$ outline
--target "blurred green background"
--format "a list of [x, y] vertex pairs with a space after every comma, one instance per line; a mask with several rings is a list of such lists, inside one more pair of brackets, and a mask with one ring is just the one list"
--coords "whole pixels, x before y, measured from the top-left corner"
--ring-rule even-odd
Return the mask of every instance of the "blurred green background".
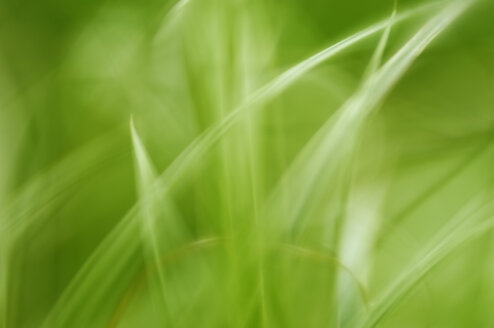
[[[1, 0], [0, 11], [0, 328], [57, 327], [494, 327], [494, 259], [492, 183], [494, 176], [494, 2], [461, 0], [471, 5], [448, 17], [453, 1], [207, 0], [155, 1], [107, 0], [65, 1]], [[379, 22], [385, 24], [336, 54], [309, 67], [303, 67], [309, 57]]]

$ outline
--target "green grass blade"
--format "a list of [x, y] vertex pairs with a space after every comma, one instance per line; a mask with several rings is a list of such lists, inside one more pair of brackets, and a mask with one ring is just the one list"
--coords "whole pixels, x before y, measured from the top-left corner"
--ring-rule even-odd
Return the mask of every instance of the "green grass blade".
[[490, 198], [485, 192], [477, 195], [458, 213], [456, 217], [451, 219], [445, 227], [431, 240], [430, 244], [412, 265], [403, 272], [376, 303], [369, 314], [365, 319], [358, 327], [366, 328], [375, 327], [380, 323], [391, 310], [397, 306], [400, 302], [424, 277], [429, 272], [443, 259], [465, 242], [493, 227], [492, 219], [486, 222], [488, 224], [475, 225], [483, 218], [492, 216], [494, 208]]

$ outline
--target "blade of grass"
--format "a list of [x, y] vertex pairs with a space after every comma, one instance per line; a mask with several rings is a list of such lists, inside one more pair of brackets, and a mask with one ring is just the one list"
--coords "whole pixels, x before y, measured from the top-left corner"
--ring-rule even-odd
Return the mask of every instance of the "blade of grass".
[[[154, 269], [151, 281], [156, 282], [157, 288], [152, 288], [153, 295], [155, 299], [157, 309], [159, 308], [163, 315], [163, 324], [167, 327], [170, 321], [167, 304], [167, 293], [165, 281], [165, 273], [164, 268], [160, 259], [160, 255], [156, 225], [157, 216], [156, 209], [159, 200], [156, 193], [153, 189], [153, 185], [156, 178], [156, 172], [140, 138], [135, 128], [133, 118], [130, 119], [130, 127], [136, 165], [136, 178], [139, 189], [139, 196], [142, 200], [141, 210], [142, 228], [142, 243], [147, 256], [153, 265]], [[156, 291], [159, 291], [161, 295], [156, 296]], [[165, 205], [170, 207], [170, 204]]]
[[[283, 226], [285, 232], [296, 232], [300, 236], [304, 231], [305, 227], [301, 225], [300, 220], [310, 218], [311, 208], [318, 200], [326, 195], [318, 185], [328, 183], [327, 176], [331, 173], [336, 174], [338, 166], [345, 162], [354, 151], [360, 130], [370, 112], [381, 102], [392, 87], [404, 73], [426, 46], [462, 12], [467, 8], [468, 3], [453, 2], [428, 22], [380, 69], [369, 75], [355, 95], [337, 112], [336, 116], [329, 119], [326, 123], [307, 144], [285, 174], [280, 185], [291, 190], [296, 191], [288, 217], [283, 217], [278, 224], [276, 230]], [[280, 189], [275, 187], [275, 192], [273, 209], [268, 209], [268, 216], [272, 216], [277, 212]], [[342, 319], [344, 324], [350, 317], [345, 315]], [[339, 311], [346, 311], [341, 307]], [[378, 53], [383, 50], [378, 48]]]
[[[55, 305], [44, 323], [43, 327], [63, 327], [77, 323], [85, 327], [86, 320], [96, 320], [97, 313], [105, 313], [101, 309], [103, 303], [111, 309], [112, 303], [119, 300], [142, 265], [142, 259], [139, 255], [140, 245], [144, 245], [145, 250], [158, 273], [158, 280], [161, 287], [156, 290], [163, 292], [163, 269], [160, 261], [156, 259], [157, 254], [165, 251], [177, 245], [183, 236], [180, 220], [177, 213], [169, 201], [162, 201], [165, 190], [154, 185], [154, 170], [143, 145], [135, 129], [131, 128], [135, 149], [138, 174], [137, 178], [142, 199], [137, 206], [133, 207], [93, 253], [76, 275]], [[164, 225], [163, 216], [166, 221], [167, 234], [163, 234], [160, 227]], [[106, 317], [100, 319], [106, 322]]]
[[[126, 289], [142, 266], [142, 259], [140, 245], [141, 238], [140, 229], [140, 223], [137, 219], [140, 213], [138, 208], [134, 208], [126, 215], [91, 255], [59, 298], [42, 325], [43, 328], [66, 327], [77, 325], [82, 327], [90, 326], [96, 321], [104, 306], [110, 306], [124, 295]], [[118, 284], [114, 283], [118, 280]]]
[[404, 221], [422, 205], [425, 200], [429, 199], [443, 190], [450, 184], [457, 180], [460, 175], [475, 168], [475, 164], [480, 160], [484, 160], [492, 150], [492, 137], [490, 137], [487, 143], [483, 144], [472, 152], [467, 154], [464, 160], [463, 160], [455, 167], [443, 177], [433, 184], [404, 207], [386, 223], [380, 228], [381, 231], [376, 242], [376, 247], [378, 247], [386, 242], [386, 241]]
[[[335, 116], [330, 118], [316, 134], [310, 140], [299, 154], [282, 178], [284, 182], [279, 185], [286, 185], [288, 180], [291, 186], [290, 190], [297, 191], [297, 196], [294, 200], [290, 218], [283, 218], [283, 223], [289, 231], [293, 231], [301, 214], [307, 207], [309, 201], [313, 201], [315, 188], [321, 180], [321, 173], [327, 174], [332, 171], [340, 164], [342, 159], [351, 154], [357, 141], [359, 132], [366, 118], [377, 105], [383, 100], [386, 95], [426, 46], [462, 12], [466, 9], [469, 1], [453, 2], [428, 22], [380, 69], [365, 80], [361, 87], [338, 111]], [[273, 201], [276, 205], [277, 194], [281, 194], [278, 187], [274, 191]]]
[[364, 328], [376, 327], [392, 309], [396, 307], [400, 302], [424, 277], [429, 272], [442, 260], [465, 242], [484, 232], [492, 227], [494, 223], [490, 220], [483, 224], [476, 225], [481, 218], [493, 216], [494, 204], [489, 195], [484, 192], [477, 195], [458, 213], [456, 217], [451, 219], [445, 227], [433, 238], [430, 244], [426, 249], [410, 267], [405, 270], [379, 299], [367, 317], [357, 326]]
[[388, 41], [392, 26], [394, 22], [394, 18], [396, 17], [397, 8], [397, 4], [395, 0], [394, 4], [394, 8], [389, 20], [388, 24], [384, 30], [377, 47], [372, 57], [370, 62], [364, 75], [364, 81], [368, 77], [375, 73], [381, 65], [384, 52]]
[[[159, 177], [157, 183], [163, 185], [170, 185], [174, 183], [176, 179], [201, 157], [239, 120], [243, 118], [243, 114], [248, 114], [252, 108], [262, 108], [261, 106], [278, 95], [311, 69], [358, 42], [384, 29], [389, 24], [389, 20], [385, 20], [354, 34], [351, 36], [323, 50], [297, 64], [255, 91], [230, 112], [226, 117], [214, 124], [190, 143], [190, 144], [170, 165]], [[433, 8], [438, 5], [435, 3], [416, 8], [396, 16], [393, 22], [398, 22], [404, 20], [429, 9]]]

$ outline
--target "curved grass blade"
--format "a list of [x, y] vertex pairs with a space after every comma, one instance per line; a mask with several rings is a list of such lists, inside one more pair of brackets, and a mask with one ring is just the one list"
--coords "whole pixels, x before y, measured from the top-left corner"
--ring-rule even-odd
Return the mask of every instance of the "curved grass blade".
[[[133, 119], [131, 118], [130, 123], [130, 127], [136, 165], [136, 178], [139, 191], [139, 196], [142, 200], [140, 208], [141, 209], [142, 241], [145, 253], [153, 265], [154, 270], [151, 279], [154, 283], [152, 290], [153, 295], [156, 303], [156, 307], [160, 308], [163, 313], [163, 321], [163, 325], [168, 326], [169, 317], [166, 297], [167, 297], [165, 272], [160, 257], [159, 243], [157, 234], [156, 223], [158, 216], [156, 207], [159, 200], [159, 194], [152, 189], [156, 178], [156, 172], [140, 138], [135, 128]], [[155, 291], [159, 291], [157, 296]]]
[[358, 327], [365, 328], [376, 327], [392, 309], [396, 307], [400, 302], [424, 277], [429, 272], [443, 259], [464, 243], [493, 227], [494, 223], [491, 219], [481, 224], [477, 224], [485, 217], [492, 217], [494, 209], [494, 204], [491, 199], [490, 195], [484, 192], [476, 195], [462, 210], [460, 210], [456, 217], [451, 219], [448, 223], [432, 240], [429, 247], [418, 258], [411, 267], [407, 268], [380, 298], [369, 314]]
[[434, 183], [422, 193], [401, 209], [380, 228], [380, 232], [375, 246], [378, 247], [386, 242], [386, 241], [400, 225], [406, 219], [426, 200], [429, 199], [446, 188], [449, 184], [458, 179], [460, 175], [466, 173], [464, 172], [475, 170], [475, 165], [479, 160], [483, 160], [492, 150], [491, 140], [494, 139], [490, 136], [488, 142], [475, 149], [472, 153], [468, 153], [465, 159], [463, 160], [448, 173]]
[[[184, 242], [186, 233], [178, 213], [167, 197], [167, 190], [155, 184], [156, 175], [155, 170], [131, 119], [131, 135], [134, 147], [137, 174], [136, 175], [140, 196], [140, 202], [130, 210], [126, 216], [102, 243], [84, 265], [65, 291], [46, 320], [43, 327], [54, 327], [72, 325], [76, 323], [84, 326], [86, 321], [90, 318], [96, 318], [103, 321], [109, 320], [104, 316], [111, 312], [123, 295], [143, 264], [142, 258], [139, 254], [142, 244], [145, 255], [145, 260], [152, 263], [153, 275], [151, 281], [158, 287], [153, 289], [159, 291], [159, 295], [153, 295], [156, 306], [161, 311], [166, 311], [168, 307], [168, 299], [173, 291], [166, 283], [166, 276], [161, 257]], [[169, 321], [171, 314], [160, 316], [165, 323]], [[107, 312], [101, 307], [102, 303], [107, 305]], [[99, 292], [92, 293], [92, 289]], [[92, 299], [86, 303], [85, 299]]]
[[377, 47], [372, 57], [370, 62], [364, 75], [364, 81], [368, 77], [375, 73], [381, 65], [383, 56], [389, 37], [394, 20], [396, 16], [396, 0], [395, 2], [395, 6], [393, 10], [392, 15], [390, 16], [388, 24], [384, 30]]
[[[361, 128], [369, 114], [382, 100], [426, 46], [462, 12], [467, 8], [469, 2], [453, 2], [428, 22], [380, 69], [365, 80], [360, 89], [323, 126], [312, 138], [299, 154], [282, 179], [281, 185], [285, 186], [289, 183], [289, 189], [298, 192], [290, 212], [290, 217], [282, 220], [288, 231], [296, 230], [297, 221], [301, 216], [316, 199], [314, 192], [323, 179], [320, 178], [322, 174], [328, 175], [335, 172], [340, 164], [352, 154]], [[274, 192], [274, 203], [276, 208], [277, 194], [281, 194], [278, 187]]]
[[119, 301], [142, 266], [142, 260], [140, 244], [141, 240], [140, 227], [140, 222], [136, 219], [139, 214], [138, 208], [134, 208], [129, 212], [97, 248], [78, 272], [75, 277], [63, 293], [42, 325], [43, 328], [64, 327], [75, 326], [88, 327], [99, 321], [108, 321], [108, 318], [101, 318], [102, 313], [109, 313]]
[[[316, 66], [360, 41], [365, 39], [382, 30], [388, 26], [390, 20], [385, 20], [356, 33], [302, 61], [298, 64], [287, 70], [266, 84], [255, 91], [230, 112], [226, 117], [214, 124], [194, 140], [170, 165], [159, 177], [157, 183], [161, 185], [172, 185], [179, 177], [184, 172], [209, 150], [235, 123], [249, 113], [252, 108], [262, 108], [261, 106], [281, 93], [301, 77]], [[408, 11], [397, 16], [393, 19], [393, 23], [402, 21], [415, 15], [435, 7], [437, 4], [429, 4]]]

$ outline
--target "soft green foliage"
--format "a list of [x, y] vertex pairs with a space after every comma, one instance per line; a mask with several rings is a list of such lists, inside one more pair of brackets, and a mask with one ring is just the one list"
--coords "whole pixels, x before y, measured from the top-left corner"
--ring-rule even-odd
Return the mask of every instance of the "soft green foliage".
[[374, 327], [492, 327], [494, 323], [494, 234], [493, 172], [494, 82], [494, 3], [486, 0], [407, 1], [231, 0], [130, 1], [6, 1], [1, 1], [0, 106], [0, 328], [134, 327], [295, 327], [369, 328]]

